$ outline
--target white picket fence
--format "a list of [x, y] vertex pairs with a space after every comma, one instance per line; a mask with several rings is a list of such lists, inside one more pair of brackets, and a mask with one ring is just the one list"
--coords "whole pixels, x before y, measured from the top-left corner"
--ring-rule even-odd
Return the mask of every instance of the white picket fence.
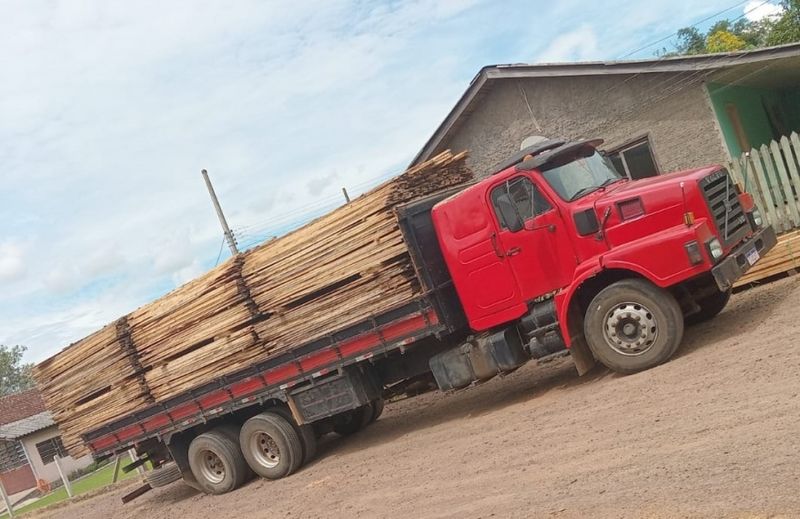
[[784, 136], [778, 141], [773, 141], [768, 145], [763, 145], [758, 149], [751, 150], [729, 164], [729, 169], [735, 180], [747, 191], [753, 194], [754, 198], [764, 217], [775, 229], [777, 233], [783, 233], [800, 227], [800, 136], [795, 132], [788, 136]]

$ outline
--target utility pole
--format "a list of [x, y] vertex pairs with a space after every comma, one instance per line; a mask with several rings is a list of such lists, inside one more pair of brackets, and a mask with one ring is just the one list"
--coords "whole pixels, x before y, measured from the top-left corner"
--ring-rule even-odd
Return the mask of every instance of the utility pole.
[[221, 225], [227, 242], [231, 251], [232, 255], [237, 256], [239, 253], [235, 239], [228, 225], [212, 185], [206, 169], [202, 169], [201, 172], [207, 187]]
[[350, 201], [351, 201], [348, 193], [345, 187], [342, 187], [342, 191], [346, 201], [346, 203], [350, 203]]

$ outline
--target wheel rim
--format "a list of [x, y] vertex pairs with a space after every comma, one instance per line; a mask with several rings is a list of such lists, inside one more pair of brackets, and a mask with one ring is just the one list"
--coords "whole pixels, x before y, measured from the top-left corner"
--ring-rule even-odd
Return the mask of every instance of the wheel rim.
[[225, 478], [226, 472], [224, 464], [219, 456], [215, 452], [208, 450], [202, 452], [201, 472], [203, 477], [211, 483], [218, 484], [222, 482]]
[[280, 462], [280, 450], [274, 439], [268, 433], [260, 432], [251, 436], [250, 443], [250, 449], [258, 463], [267, 468], [275, 468]]
[[657, 340], [659, 331], [657, 322], [652, 312], [645, 306], [640, 303], [627, 302], [616, 305], [607, 312], [604, 321], [604, 337], [608, 345], [617, 353], [627, 356], [636, 356], [644, 354], [651, 349]]

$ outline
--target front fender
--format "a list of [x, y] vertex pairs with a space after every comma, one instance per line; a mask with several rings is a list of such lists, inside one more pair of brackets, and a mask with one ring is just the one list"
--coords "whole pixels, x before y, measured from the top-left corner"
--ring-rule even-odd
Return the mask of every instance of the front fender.
[[586, 280], [595, 276], [603, 270], [599, 257], [592, 261], [586, 262], [578, 266], [572, 283], [568, 286], [557, 293], [554, 298], [556, 307], [557, 317], [562, 336], [567, 347], [571, 347], [573, 338], [569, 331], [569, 310], [570, 304], [575, 293]]

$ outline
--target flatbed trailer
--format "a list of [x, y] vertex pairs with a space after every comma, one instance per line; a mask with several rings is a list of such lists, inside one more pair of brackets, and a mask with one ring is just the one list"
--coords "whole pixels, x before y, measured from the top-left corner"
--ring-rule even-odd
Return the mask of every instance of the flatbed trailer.
[[[464, 188], [460, 186], [397, 208], [398, 222], [409, 249], [415, 271], [426, 290], [414, 301], [293, 348], [284, 353], [189, 390], [173, 398], [106, 424], [85, 434], [82, 438], [96, 457], [103, 457], [134, 447], [143, 447], [140, 452], [147, 457], [155, 441], [167, 447], [175, 437], [188, 430], [207, 428], [231, 415], [254, 408], [261, 408], [269, 404], [286, 406], [297, 425], [310, 424], [360, 408], [381, 399], [381, 385], [393, 379], [412, 378], [426, 372], [428, 358], [448, 347], [465, 334], [466, 320], [446, 265], [439, 249], [431, 218], [431, 207]], [[401, 359], [414, 349], [415, 367], [393, 375], [384, 370], [379, 382], [371, 371], [388, 359]], [[162, 450], [151, 456], [157, 464], [169, 458], [180, 460], [181, 456]], [[182, 467], [188, 475], [188, 464]]]

